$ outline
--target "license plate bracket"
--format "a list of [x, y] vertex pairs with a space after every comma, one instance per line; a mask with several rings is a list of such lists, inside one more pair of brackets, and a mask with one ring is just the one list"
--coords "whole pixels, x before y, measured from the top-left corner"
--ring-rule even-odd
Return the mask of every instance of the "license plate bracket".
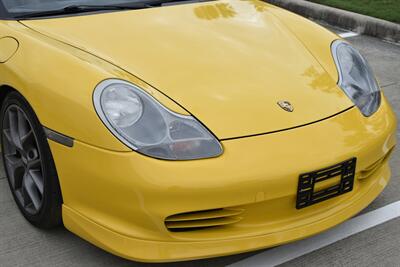
[[[349, 192], [353, 190], [354, 181], [357, 158], [352, 158], [348, 160], [330, 167], [307, 173], [301, 174], [299, 178], [297, 194], [296, 208], [301, 209]], [[340, 181], [339, 183], [315, 192], [315, 184], [340, 176]]]

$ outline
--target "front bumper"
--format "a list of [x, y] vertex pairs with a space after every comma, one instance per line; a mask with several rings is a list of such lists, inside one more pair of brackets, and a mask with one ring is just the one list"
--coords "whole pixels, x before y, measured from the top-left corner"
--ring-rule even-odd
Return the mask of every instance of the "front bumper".
[[[125, 258], [142, 261], [175, 261], [225, 255], [274, 246], [306, 237], [323, 231], [353, 216], [375, 199], [387, 184], [390, 177], [388, 158], [396, 142], [396, 118], [384, 100], [381, 107], [371, 118], [366, 118], [355, 108], [326, 120], [292, 130], [223, 142], [225, 152], [220, 158], [180, 162], [157, 160], [131, 152], [113, 152], [93, 147], [77, 141], [72, 149], [50, 141], [51, 148], [58, 172], [64, 201], [63, 218], [66, 227], [81, 237], [110, 252]], [[300, 210], [295, 209], [298, 175], [336, 164], [357, 156], [356, 178], [353, 191], [349, 193]], [[229, 225], [192, 231], [172, 232], [165, 227], [165, 218], [175, 214], [229, 207], [243, 210], [241, 221]]]

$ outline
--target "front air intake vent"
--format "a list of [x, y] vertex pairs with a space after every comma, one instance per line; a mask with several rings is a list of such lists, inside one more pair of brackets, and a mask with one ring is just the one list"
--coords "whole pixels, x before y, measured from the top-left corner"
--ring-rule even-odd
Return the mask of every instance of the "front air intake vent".
[[212, 227], [223, 226], [233, 224], [238, 222], [242, 219], [239, 215], [244, 211], [240, 209], [223, 208], [225, 209], [216, 209], [183, 213], [170, 216], [166, 218], [165, 223], [167, 229], [174, 232], [191, 231], [203, 229]]

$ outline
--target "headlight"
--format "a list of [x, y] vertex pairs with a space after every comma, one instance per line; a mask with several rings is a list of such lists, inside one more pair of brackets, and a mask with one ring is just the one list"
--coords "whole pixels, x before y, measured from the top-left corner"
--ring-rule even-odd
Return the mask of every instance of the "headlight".
[[353, 102], [360, 110], [363, 115], [368, 117], [375, 113], [379, 108], [381, 101], [381, 93], [377, 82], [368, 63], [360, 53], [349, 44], [341, 40], [337, 40], [332, 45], [332, 52], [340, 76], [338, 84]]
[[97, 86], [94, 92], [94, 103], [96, 111], [103, 122], [108, 128], [119, 140], [132, 149], [149, 156], [162, 159], [175, 160], [186, 160], [215, 157], [223, 153], [222, 147], [218, 141], [204, 126], [191, 116], [181, 115], [173, 112], [167, 109], [147, 93], [134, 85], [121, 80], [111, 79], [102, 82]]

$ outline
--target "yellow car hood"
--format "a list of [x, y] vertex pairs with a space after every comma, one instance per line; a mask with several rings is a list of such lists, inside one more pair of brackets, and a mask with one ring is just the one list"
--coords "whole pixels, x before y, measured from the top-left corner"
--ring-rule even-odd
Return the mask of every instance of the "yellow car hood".
[[[24, 21], [25, 25], [49, 36], [85, 50], [114, 64], [145, 81], [165, 94], [178, 103], [202, 122], [220, 139], [232, 138], [276, 131], [314, 122], [331, 116], [352, 106], [351, 102], [336, 85], [336, 77], [330, 76], [303, 44], [274, 13], [275, 7], [256, 1], [239, 1], [235, 0], [197, 3], [119, 12], [113, 12], [60, 18]], [[284, 110], [276, 103], [283, 100], [290, 101], [295, 109], [292, 113]]]

